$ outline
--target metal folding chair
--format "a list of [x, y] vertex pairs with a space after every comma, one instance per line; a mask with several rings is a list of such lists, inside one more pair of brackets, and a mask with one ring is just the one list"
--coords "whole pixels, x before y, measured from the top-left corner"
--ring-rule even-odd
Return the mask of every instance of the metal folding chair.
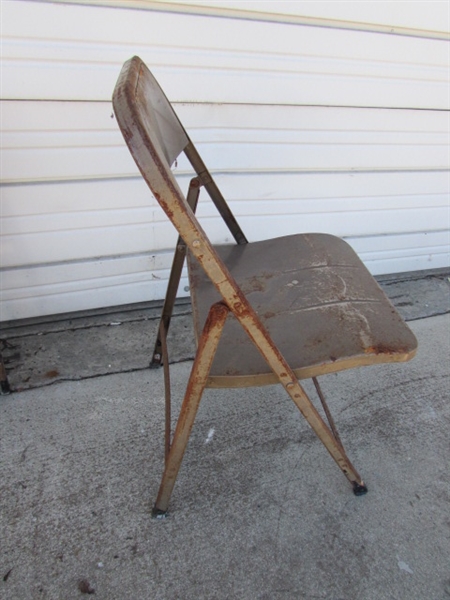
[[[351, 484], [356, 495], [365, 494], [368, 489], [346, 455], [317, 379], [320, 375], [369, 364], [406, 361], [414, 356], [417, 344], [414, 336], [350, 246], [339, 238], [324, 234], [302, 234], [249, 243], [159, 85], [140, 58], [134, 57], [123, 66], [113, 94], [114, 111], [120, 128], [130, 151], [151, 191], [178, 231], [179, 237], [152, 362], [152, 366], [163, 364], [165, 372], [166, 402], [165, 467], [153, 513], [155, 517], [163, 516], [166, 512], [204, 388], [258, 386], [280, 382]], [[171, 431], [169, 366], [166, 340], [177, 289], [186, 254], [188, 267], [197, 350], [173, 437]], [[194, 214], [201, 186], [205, 188], [224, 220], [237, 243], [233, 245], [212, 246]], [[169, 167], [183, 151], [196, 173], [185, 198]], [[324, 421], [299, 383], [303, 378], [312, 378], [329, 424]]]

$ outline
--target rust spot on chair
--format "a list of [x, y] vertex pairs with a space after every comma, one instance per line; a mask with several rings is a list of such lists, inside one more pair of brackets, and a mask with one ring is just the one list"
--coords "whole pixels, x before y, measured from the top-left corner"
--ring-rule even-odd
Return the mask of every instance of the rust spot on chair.
[[376, 345], [365, 348], [365, 353], [378, 355], [381, 354], [387, 354], [389, 355], [406, 353], [409, 351], [407, 348], [400, 346], [396, 345], [394, 346], [390, 346], [386, 344], [380, 344], [382, 343]]

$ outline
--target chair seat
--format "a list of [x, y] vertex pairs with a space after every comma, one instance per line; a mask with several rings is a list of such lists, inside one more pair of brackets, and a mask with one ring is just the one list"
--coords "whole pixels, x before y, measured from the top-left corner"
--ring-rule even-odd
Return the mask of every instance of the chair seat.
[[[215, 247], [277, 346], [299, 379], [303, 379], [358, 366], [387, 362], [399, 362], [409, 360], [415, 353], [417, 340], [351, 247], [341, 239], [327, 234], [300, 234], [240, 245], [224, 245]], [[278, 381], [235, 317], [229, 314], [207, 382], [208, 387], [237, 387], [272, 384]], [[198, 341], [211, 305], [221, 299], [219, 294], [194, 257], [188, 252], [188, 262], [195, 331]]]

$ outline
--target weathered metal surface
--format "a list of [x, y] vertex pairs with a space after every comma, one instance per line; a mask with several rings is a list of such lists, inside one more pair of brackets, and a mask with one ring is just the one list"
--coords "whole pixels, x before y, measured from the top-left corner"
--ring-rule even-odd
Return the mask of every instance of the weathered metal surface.
[[[235, 245], [219, 246], [214, 248], [230, 271], [271, 337], [299, 378], [303, 379], [358, 366], [387, 362], [406, 361], [414, 355], [417, 345], [415, 337], [351, 247], [338, 237], [322, 234], [301, 234], [239, 246]], [[237, 321], [229, 318], [208, 381], [208, 387], [260, 385], [276, 382], [275, 375], [245, 334]], [[197, 261], [188, 255], [195, 329], [201, 330], [209, 305], [221, 297]]]
[[244, 244], [248, 243], [247, 239], [226, 202], [221, 192], [205, 166], [193, 143], [189, 140], [189, 144], [185, 147], [184, 151], [189, 161], [197, 173], [209, 195], [230, 231], [238, 244]]
[[341, 446], [343, 449], [343, 445], [337, 429], [335, 423], [328, 406], [323, 393], [320, 385], [316, 377], [313, 377], [312, 380], [320, 400], [325, 413], [332, 432], [336, 440]]
[[[317, 285], [324, 288], [314, 304], [308, 296], [318, 291], [291, 277], [294, 270], [297, 278], [298, 266], [291, 270], [280, 262], [288, 257], [284, 252], [276, 252], [274, 257], [264, 252], [262, 257], [264, 266], [239, 283], [230, 272], [243, 261], [225, 261], [212, 245], [189, 207], [170, 170], [167, 160], [168, 152], [162, 130], [163, 122], [157, 122], [152, 105], [153, 88], [158, 85], [141, 60], [135, 57], [124, 65], [113, 96], [115, 114], [129, 149], [154, 195], [188, 247], [191, 255], [198, 263], [217, 292], [199, 338], [199, 346], [169, 455], [155, 508], [156, 515], [166, 510], [170, 496], [199, 403], [229, 310], [248, 337], [274, 374], [274, 378], [280, 382], [357, 492], [366, 488], [359, 475], [347, 457], [342, 447], [319, 414], [301, 386], [293, 369], [270, 334], [266, 325], [278, 315], [280, 308], [276, 306], [259, 315], [247, 296], [263, 291], [267, 281], [276, 280], [275, 273], [291, 278], [284, 287], [296, 289], [288, 305], [284, 305], [280, 315], [307, 314], [302, 297], [307, 295], [311, 315], [316, 307], [348, 305], [346, 281], [332, 269], [335, 281], [325, 277], [319, 278]], [[391, 346], [373, 337], [356, 312], [353, 320], [358, 320], [359, 326], [350, 326], [351, 331], [358, 334], [369, 356], [394, 355]], [[328, 263], [316, 263], [314, 246], [307, 253], [308, 264], [301, 274], [327, 272]], [[317, 346], [326, 345], [327, 340], [336, 334], [328, 325], [313, 342]], [[297, 331], [294, 348], [300, 355], [304, 350], [304, 339], [301, 331]], [[403, 349], [403, 360], [411, 356], [415, 348], [415, 337], [411, 335], [410, 344]], [[378, 306], [382, 301], [376, 297], [363, 295], [360, 303]], [[198, 174], [207, 187], [210, 183], [210, 174], [202, 170]], [[306, 246], [310, 245], [310, 236], [292, 236]], [[194, 287], [200, 288], [203, 280], [200, 275], [193, 275]], [[338, 363], [339, 354], [328, 354], [328, 363]], [[236, 246], [241, 252], [255, 245], [243, 243]], [[266, 271], [269, 260], [276, 260], [276, 268]], [[232, 352], [236, 351], [236, 341], [231, 338]], [[390, 311], [395, 315], [395, 310], [384, 297]], [[345, 261], [344, 268], [351, 269], [355, 267]], [[344, 247], [339, 239], [333, 246]], [[302, 254], [297, 252], [295, 259], [301, 261]], [[196, 262], [191, 258], [191, 273]], [[343, 316], [349, 318], [351, 311], [347, 311]], [[364, 271], [360, 270], [354, 284]], [[216, 303], [221, 298], [225, 304]], [[352, 306], [357, 302], [351, 297]], [[286, 331], [294, 331], [288, 325]], [[342, 267], [339, 262], [333, 266]], [[173, 133], [168, 129], [169, 138]], [[328, 239], [332, 236], [321, 236]]]
[[[165, 335], [167, 335], [169, 328], [183, 267], [186, 255], [186, 245], [181, 236], [179, 236], [176, 247], [173, 260], [164, 303], [162, 308], [161, 321], [164, 325]], [[190, 182], [186, 202], [194, 213], [196, 209], [200, 190], [202, 184], [199, 178], [195, 177]], [[157, 367], [161, 365], [163, 348], [162, 348], [161, 329], [159, 327], [158, 334], [150, 364], [150, 367]]]
[[222, 302], [212, 305], [199, 341], [198, 350], [193, 365], [180, 412], [170, 450], [166, 459], [165, 468], [159, 491], [153, 512], [154, 516], [159, 516], [167, 510], [169, 501], [187, 444], [210, 369], [225, 321], [230, 310]]
[[165, 461], [167, 461], [170, 449], [171, 441], [171, 390], [170, 375], [169, 358], [167, 342], [167, 327], [163, 319], [161, 319], [158, 335], [158, 338], [160, 345], [164, 376], [165, 406], [165, 434], [164, 438], [165, 444]]

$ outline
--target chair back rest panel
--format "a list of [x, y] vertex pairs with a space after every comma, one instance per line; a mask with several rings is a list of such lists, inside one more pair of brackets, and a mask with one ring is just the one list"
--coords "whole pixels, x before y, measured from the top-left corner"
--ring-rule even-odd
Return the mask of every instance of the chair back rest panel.
[[[151, 104], [146, 96], [149, 88], [141, 80], [146, 78], [149, 71], [139, 58], [135, 57], [124, 64], [113, 94], [113, 106], [118, 123], [129, 149], [143, 177], [157, 200], [182, 237], [192, 254], [197, 259], [230, 310], [239, 321], [262, 355], [284, 385], [295, 383], [296, 389], [289, 392], [294, 401], [304, 393], [294, 373], [276, 346], [235, 280], [211, 244], [183, 195], [171, 171], [163, 149], [164, 145], [159, 139]], [[311, 410], [318, 417], [317, 411], [311, 406]]]
[[115, 88], [113, 96], [113, 106], [117, 121], [130, 151], [142, 175], [155, 197], [193, 254], [198, 260], [231, 309], [235, 303], [247, 302], [228, 270], [215, 251], [193, 212], [189, 206], [172, 173], [167, 159], [164, 140], [161, 140], [161, 131], [152, 103], [154, 88], [151, 84], [153, 79], [149, 71], [138, 57], [134, 57], [124, 65]]
[[154, 125], [153, 129], [157, 137], [164, 155], [170, 167], [185, 148], [190, 141], [188, 136], [171, 105], [155, 78], [145, 65], [141, 62], [138, 82], [139, 88], [139, 95], [146, 103], [150, 103], [154, 120]]
[[208, 193], [233, 236], [238, 244], [247, 243], [245, 236], [217, 186], [175, 112], [171, 104], [151, 72], [137, 56], [132, 59], [136, 64], [136, 71], [139, 65], [139, 85], [141, 89], [141, 98], [153, 108], [148, 116], [152, 122], [151, 127], [159, 143], [160, 147], [169, 167], [173, 164], [177, 157], [184, 151], [189, 161]]

